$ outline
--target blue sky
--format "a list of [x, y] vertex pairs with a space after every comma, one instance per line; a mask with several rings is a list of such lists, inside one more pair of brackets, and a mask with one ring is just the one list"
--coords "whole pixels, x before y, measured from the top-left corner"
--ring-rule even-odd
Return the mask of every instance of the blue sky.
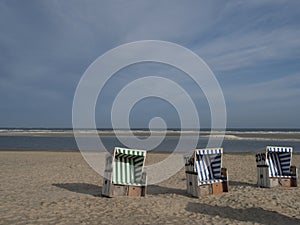
[[[300, 128], [299, 114], [300, 108], [300, 1], [261, 0], [255, 1], [64, 1], [52, 0], [44, 1], [0, 0], [0, 127], [72, 127], [72, 103], [77, 84], [87, 67], [98, 57], [107, 51], [124, 43], [141, 40], [161, 40], [174, 42], [188, 48], [199, 55], [209, 66], [216, 76], [224, 93], [227, 109], [227, 126], [239, 128]], [[107, 84], [98, 100], [96, 115], [97, 126], [101, 128], [110, 127], [110, 112], [113, 101], [119, 90], [130, 81], [148, 75], [159, 75], [173, 80], [188, 91], [198, 110], [202, 127], [210, 127], [210, 113], [208, 105], [201, 90], [184, 74], [176, 69], [152, 63], [146, 63], [139, 65], [131, 66], [117, 73]], [[150, 119], [157, 116], [164, 118], [169, 128], [180, 126], [177, 112], [168, 102], [155, 98], [149, 98], [142, 101], [133, 108], [130, 120], [131, 127], [147, 127]]]

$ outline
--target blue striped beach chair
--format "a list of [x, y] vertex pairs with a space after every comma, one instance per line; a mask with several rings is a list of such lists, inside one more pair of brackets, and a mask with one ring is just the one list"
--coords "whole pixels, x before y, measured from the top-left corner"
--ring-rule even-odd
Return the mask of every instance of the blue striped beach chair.
[[102, 195], [107, 197], [124, 196], [145, 196], [146, 192], [146, 174], [143, 170], [146, 157], [146, 151], [142, 150], [128, 149], [116, 147], [114, 150], [113, 155], [108, 155], [106, 159], [105, 177], [103, 183], [102, 191]]
[[297, 169], [295, 166], [291, 166], [292, 155], [293, 149], [292, 147], [285, 147], [267, 146], [263, 151], [259, 151], [256, 155], [257, 169], [257, 185], [260, 187], [297, 187], [297, 177], [298, 179]]
[[199, 197], [206, 196], [212, 194], [219, 194], [223, 192], [228, 192], [228, 178], [227, 169], [222, 167], [222, 162], [223, 148], [217, 148], [215, 149], [196, 149], [192, 156], [185, 157], [185, 166], [186, 174], [187, 190], [188, 194], [190, 194], [194, 197]]

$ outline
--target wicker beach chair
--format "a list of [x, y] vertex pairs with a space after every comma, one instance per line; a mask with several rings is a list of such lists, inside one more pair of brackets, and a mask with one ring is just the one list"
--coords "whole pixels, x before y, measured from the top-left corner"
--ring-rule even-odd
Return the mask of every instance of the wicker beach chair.
[[102, 192], [102, 196], [110, 197], [123, 196], [145, 196], [146, 192], [146, 174], [143, 170], [146, 156], [146, 151], [142, 150], [128, 149], [116, 147], [114, 150], [113, 155], [108, 155], [106, 159], [105, 177], [103, 183]]
[[256, 154], [257, 170], [257, 185], [260, 187], [297, 187], [297, 181], [298, 175], [296, 166], [291, 166], [292, 155], [293, 147], [283, 147], [267, 146], [264, 150], [260, 151]]
[[196, 149], [192, 156], [185, 157], [185, 166], [186, 174], [187, 190], [188, 194], [190, 194], [194, 197], [199, 197], [206, 196], [212, 194], [219, 194], [223, 192], [228, 192], [228, 180], [227, 169], [222, 167], [222, 160], [223, 148], [218, 148], [216, 149]]

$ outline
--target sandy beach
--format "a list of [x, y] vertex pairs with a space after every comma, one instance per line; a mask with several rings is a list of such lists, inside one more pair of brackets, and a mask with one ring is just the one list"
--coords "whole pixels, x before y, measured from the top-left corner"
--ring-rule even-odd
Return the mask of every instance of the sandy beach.
[[[79, 152], [58, 152], [0, 151], [0, 176], [1, 180], [0, 191], [0, 224], [197, 224], [300, 224], [300, 188], [266, 189], [256, 187], [256, 166], [254, 154], [224, 154], [223, 166], [228, 168], [230, 183], [230, 192], [219, 195], [198, 199], [190, 197], [186, 194], [185, 177], [184, 169], [160, 184], [148, 186], [147, 196], [136, 198], [106, 198], [101, 196], [102, 177], [92, 170], [84, 160]], [[159, 161], [167, 155], [163, 154], [148, 154], [147, 159], [148, 164]], [[300, 154], [293, 154], [293, 163], [300, 169]]]

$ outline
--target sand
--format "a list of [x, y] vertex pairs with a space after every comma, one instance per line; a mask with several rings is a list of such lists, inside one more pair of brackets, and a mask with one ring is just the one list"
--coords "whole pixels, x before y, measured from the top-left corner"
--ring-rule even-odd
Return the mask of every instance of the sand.
[[[199, 199], [189, 197], [185, 190], [185, 174], [183, 169], [169, 179], [159, 184], [148, 186], [148, 197], [134, 197], [107, 198], [101, 197], [102, 177], [93, 171], [78, 152], [19, 152], [0, 151], [0, 224], [145, 224], [288, 224], [300, 224], [300, 188], [289, 188], [265, 189], [256, 187], [256, 167], [254, 154], [225, 154], [223, 166], [228, 168], [230, 183], [230, 192]], [[146, 163], [152, 163], [166, 156], [162, 154], [148, 154]], [[293, 163], [300, 169], [300, 155], [293, 154]]]

